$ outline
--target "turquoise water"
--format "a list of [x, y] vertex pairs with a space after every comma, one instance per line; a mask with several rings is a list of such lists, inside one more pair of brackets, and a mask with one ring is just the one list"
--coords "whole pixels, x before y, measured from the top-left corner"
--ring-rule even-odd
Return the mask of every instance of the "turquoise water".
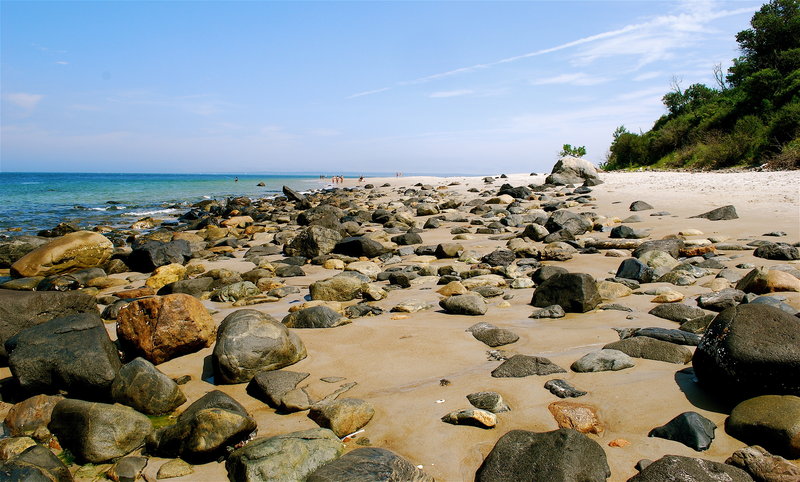
[[[188, 210], [191, 204], [207, 199], [223, 199], [233, 196], [247, 196], [253, 198], [269, 197], [280, 193], [284, 184], [301, 192], [328, 187], [330, 181], [314, 176], [262, 175], [240, 175], [224, 174], [113, 174], [91, 173], [0, 173], [0, 235], [34, 234], [41, 229], [51, 228], [62, 222], [71, 222], [83, 228], [90, 228], [97, 225], [127, 226], [137, 219], [148, 216], [165, 219]], [[256, 186], [261, 182], [265, 183], [263, 187]]]

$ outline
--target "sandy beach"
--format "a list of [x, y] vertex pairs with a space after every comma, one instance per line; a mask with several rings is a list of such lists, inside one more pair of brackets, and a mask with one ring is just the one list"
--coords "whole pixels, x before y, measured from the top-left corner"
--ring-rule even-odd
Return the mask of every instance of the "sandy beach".
[[[439, 308], [438, 277], [418, 278], [409, 288], [390, 290], [384, 299], [369, 303], [383, 309], [383, 314], [352, 319], [352, 323], [326, 329], [293, 329], [306, 345], [308, 357], [285, 369], [310, 373], [302, 383], [313, 401], [321, 399], [346, 382], [357, 383], [342, 396], [367, 400], [376, 413], [360, 434], [346, 441], [346, 450], [367, 446], [391, 449], [439, 481], [474, 481], [476, 471], [501, 435], [515, 429], [543, 432], [559, 428], [547, 405], [560, 400], [543, 387], [546, 381], [560, 377], [588, 394], [571, 400], [594, 406], [604, 431], [587, 435], [604, 449], [613, 481], [624, 481], [636, 474], [636, 462], [672, 454], [723, 462], [736, 450], [747, 445], [727, 434], [724, 427], [730, 409], [715, 402], [697, 385], [689, 363], [685, 365], [635, 358], [635, 368], [580, 374], [568, 369], [575, 360], [620, 338], [614, 328], [656, 327], [677, 329], [677, 323], [648, 314], [655, 304], [645, 290], [666, 286], [685, 295], [683, 303], [694, 306], [698, 295], [712, 291], [708, 286], [717, 273], [712, 273], [687, 286], [648, 282], [628, 296], [602, 301], [631, 307], [631, 312], [595, 309], [582, 313], [569, 313], [562, 319], [531, 319], [533, 287], [517, 289], [502, 285], [504, 295], [486, 299], [489, 308], [483, 316], [453, 315]], [[590, 201], [568, 208], [574, 212], [590, 212], [598, 216], [594, 226], [615, 227], [631, 214], [638, 214], [642, 221], [629, 226], [649, 232], [646, 241], [681, 235], [682, 239], [745, 244], [760, 239], [796, 244], [800, 239], [800, 171], [723, 173], [645, 172], [599, 173], [603, 184], [591, 187]], [[481, 177], [406, 177], [346, 179], [335, 187], [354, 188], [355, 201], [366, 209], [386, 208], [410, 212], [420, 228], [430, 216], [416, 216], [414, 204], [402, 200], [426, 198], [437, 204], [450, 199], [463, 202], [462, 207], [440, 213], [460, 212], [473, 221], [467, 201], [492, 198], [503, 183], [515, 186], [542, 185], [547, 174], [507, 174], [501, 179], [498, 172], [490, 184]], [[156, 367], [171, 378], [191, 375], [191, 381], [181, 387], [189, 400], [178, 411], [211, 390], [222, 390], [242, 404], [258, 424], [257, 437], [265, 437], [318, 427], [303, 411], [282, 415], [247, 393], [246, 384], [214, 385], [207, 381], [211, 373], [211, 347], [161, 363]], [[493, 378], [490, 373], [501, 363], [489, 354], [492, 349], [465, 330], [481, 321], [516, 333], [520, 340], [497, 348], [507, 355], [520, 354], [546, 357], [568, 371], [555, 376], [531, 376], [520, 378]], [[479, 257], [505, 246], [510, 235], [523, 231], [517, 226], [492, 234], [478, 234], [470, 221], [442, 221], [441, 227], [419, 231], [424, 246], [456, 241]], [[649, 431], [686, 411], [696, 411], [718, 426], [711, 447], [702, 453], [675, 441], [647, 436]], [[470, 407], [467, 394], [491, 390], [500, 394], [512, 410], [497, 414], [497, 426], [490, 429], [444, 423], [440, 419], [449, 412]], [[277, 301], [246, 306], [283, 319], [292, 307], [305, 303], [310, 283], [332, 277], [341, 271], [307, 263], [304, 276], [285, 278], [284, 283], [300, 290]], [[542, 265], [560, 266], [574, 273], [586, 273], [599, 281], [613, 276], [624, 257], [606, 256], [604, 248], [595, 254], [576, 253], [567, 261], [543, 260]], [[256, 266], [242, 257], [250, 247], [273, 242], [277, 228], [246, 237], [246, 245], [235, 249], [231, 258], [192, 259], [188, 265], [201, 264], [203, 272], [221, 267], [244, 274]], [[756, 258], [751, 250], [717, 252], [723, 264], [745, 275], [749, 270], [734, 267], [743, 263], [767, 267], [788, 263], [800, 270], [798, 262]], [[212, 462], [195, 466], [194, 473], [173, 481], [226, 481], [225, 463]], [[471, 265], [454, 259], [438, 259], [410, 254], [391, 266], [423, 265], [428, 266]], [[691, 217], [725, 205], [734, 205], [739, 219], [716, 221]], [[217, 324], [240, 307], [203, 299]], [[410, 299], [431, 303], [431, 308], [413, 313], [390, 312], [393, 307]], [[114, 278], [134, 280], [125, 286], [105, 289], [100, 295], [143, 285], [146, 277], [132, 277], [130, 272], [110, 275]], [[164, 459], [152, 456], [144, 473], [153, 481]], [[578, 244], [589, 238], [609, 239], [609, 230], [597, 230], [576, 236]], [[800, 310], [800, 292], [780, 292], [786, 303]], [[639, 200], [652, 204], [653, 210], [632, 213], [628, 206]], [[573, 189], [563, 186], [548, 194], [555, 199], [570, 197]], [[520, 200], [525, 210], [541, 208], [539, 200]], [[469, 234], [454, 241], [452, 228], [467, 227]], [[363, 223], [362, 233], [380, 231], [381, 224]], [[118, 337], [114, 321], [105, 324], [111, 339]], [[631, 442], [626, 447], [608, 446], [616, 438]], [[781, 230], [787, 235], [772, 239], [763, 234]], [[9, 367], [2, 367], [0, 378], [10, 377]], [[342, 377], [333, 384], [320, 380], [327, 377]], [[0, 414], [4, 416], [12, 404], [3, 403]], [[285, 229], [285, 225], [266, 222], [267, 226]], [[420, 185], [432, 186], [432, 190], [419, 191]], [[275, 262], [283, 255], [269, 256]]]

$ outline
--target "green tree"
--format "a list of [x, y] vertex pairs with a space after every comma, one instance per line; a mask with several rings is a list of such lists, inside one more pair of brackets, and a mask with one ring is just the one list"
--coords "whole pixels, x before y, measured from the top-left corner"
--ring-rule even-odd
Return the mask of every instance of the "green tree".
[[577, 146], [573, 147], [572, 145], [568, 144], [564, 144], [561, 151], [559, 153], [560, 157], [568, 156], [581, 157], [585, 156], [587, 152], [585, 146]]

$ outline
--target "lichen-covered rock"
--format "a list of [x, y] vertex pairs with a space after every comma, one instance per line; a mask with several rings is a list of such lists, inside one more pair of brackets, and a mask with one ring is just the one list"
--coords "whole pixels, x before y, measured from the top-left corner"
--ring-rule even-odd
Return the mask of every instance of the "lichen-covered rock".
[[49, 276], [74, 271], [81, 269], [101, 266], [110, 259], [113, 251], [113, 243], [107, 238], [101, 234], [89, 231], [78, 231], [65, 235], [35, 249], [13, 263], [11, 267], [11, 274], [16, 277]]

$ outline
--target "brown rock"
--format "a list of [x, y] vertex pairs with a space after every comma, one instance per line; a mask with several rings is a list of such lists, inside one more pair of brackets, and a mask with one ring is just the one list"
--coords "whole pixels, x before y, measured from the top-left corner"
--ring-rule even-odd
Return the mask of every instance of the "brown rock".
[[758, 445], [754, 445], [740, 449], [733, 453], [726, 461], [726, 463], [742, 469], [749, 473], [755, 480], [766, 482], [794, 482], [800, 480], [800, 466], [795, 465], [780, 456], [773, 455]]
[[566, 401], [560, 401], [549, 404], [548, 409], [554, 417], [560, 428], [568, 428], [576, 430], [583, 433], [601, 434], [605, 429], [600, 422], [595, 411], [595, 408], [590, 405]]
[[701, 256], [708, 253], [716, 253], [716, 249], [714, 245], [708, 244], [710, 245], [696, 246], [686, 246], [678, 251], [681, 257], [688, 257]]
[[0, 462], [8, 460], [20, 454], [29, 448], [36, 445], [36, 441], [29, 437], [10, 437], [8, 438], [0, 439]]
[[11, 275], [17, 277], [48, 276], [89, 268], [101, 266], [110, 259], [113, 251], [113, 243], [107, 238], [101, 234], [88, 231], [77, 231], [58, 238], [30, 252], [15, 262], [11, 267]]
[[352, 433], [358, 430], [367, 424], [372, 418], [374, 414], [374, 410], [370, 403], [363, 400], [350, 398], [346, 398], [328, 403], [312, 406], [308, 416], [323, 428], [329, 428], [340, 438]]
[[37, 395], [16, 404], [10, 409], [5, 418], [4, 422], [12, 436], [16, 437], [25, 436], [30, 436], [40, 441], [44, 441], [49, 438], [50, 433], [47, 427], [50, 421], [53, 409], [58, 402], [65, 398], [61, 396]]
[[762, 267], [752, 270], [737, 283], [736, 289], [747, 292], [762, 294], [774, 292], [794, 291], [795, 292], [800, 291], [800, 280], [789, 273], [777, 270], [768, 270]]
[[227, 227], [244, 227], [254, 222], [253, 218], [249, 216], [235, 216], [225, 220], [221, 222], [221, 225]]
[[206, 309], [197, 298], [184, 294], [171, 294], [142, 299], [132, 302], [121, 309], [117, 318], [117, 331], [118, 337], [123, 346], [156, 365], [185, 354], [192, 353], [209, 346], [213, 343], [216, 329], [216, 325]]
[[166, 265], [157, 267], [153, 272], [150, 278], [146, 280], [145, 285], [156, 291], [168, 284], [185, 279], [186, 279], [186, 269], [183, 265], [176, 263]]
[[121, 299], [133, 299], [151, 296], [155, 296], [156, 292], [152, 287], [147, 286], [143, 286], [143, 287], [125, 290], [123, 290], [113, 293], [116, 296]]

